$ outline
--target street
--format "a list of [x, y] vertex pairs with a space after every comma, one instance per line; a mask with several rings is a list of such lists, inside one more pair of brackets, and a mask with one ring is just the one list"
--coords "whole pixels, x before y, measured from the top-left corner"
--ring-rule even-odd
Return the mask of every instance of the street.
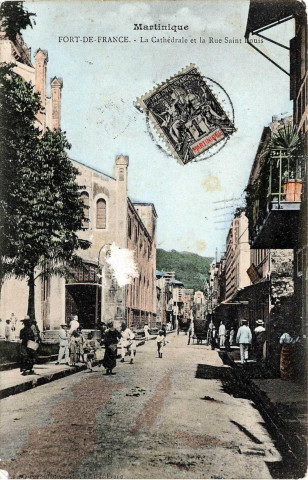
[[7, 470], [10, 478], [272, 478], [270, 471], [271, 462], [279, 462], [280, 457], [264, 425], [262, 417], [251, 401], [245, 398], [236, 398], [228, 388], [229, 367], [224, 366], [217, 352], [204, 345], [187, 345], [187, 337], [182, 333], [178, 336], [172, 334], [167, 337], [168, 343], [164, 350], [162, 359], [157, 358], [156, 341], [150, 341], [137, 349], [136, 364], [118, 363], [113, 376], [106, 376], [104, 369], [96, 367], [93, 373], [81, 372], [37, 388], [5, 399], [1, 401], [2, 419], [1, 433], [2, 441], [1, 449], [2, 469]]

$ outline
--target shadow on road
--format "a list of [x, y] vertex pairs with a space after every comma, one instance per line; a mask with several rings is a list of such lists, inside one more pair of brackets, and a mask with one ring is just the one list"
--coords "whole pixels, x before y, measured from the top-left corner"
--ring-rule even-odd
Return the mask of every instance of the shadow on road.
[[237, 398], [243, 398], [250, 399], [250, 397], [244, 385], [243, 385], [235, 378], [231, 368], [227, 368], [223, 366], [219, 367], [214, 366], [205, 364], [198, 364], [195, 376], [195, 378], [202, 379], [216, 379], [222, 381], [222, 388], [224, 392], [228, 394]]

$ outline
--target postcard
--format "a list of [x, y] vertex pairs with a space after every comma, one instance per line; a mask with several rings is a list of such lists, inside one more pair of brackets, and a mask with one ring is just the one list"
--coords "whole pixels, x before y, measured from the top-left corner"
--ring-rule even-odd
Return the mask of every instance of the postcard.
[[0, 83], [1, 221], [0, 349], [1, 479], [98, 478], [243, 479], [304, 478], [307, 468], [306, 436], [307, 430], [307, 174], [307, 12], [302, 0], [72, 0], [6, 1], [0, 4]]

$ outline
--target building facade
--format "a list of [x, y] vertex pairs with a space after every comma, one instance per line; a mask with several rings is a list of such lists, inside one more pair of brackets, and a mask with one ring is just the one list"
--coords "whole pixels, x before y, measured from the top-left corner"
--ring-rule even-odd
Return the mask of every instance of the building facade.
[[194, 315], [196, 320], [203, 320], [205, 317], [205, 311], [206, 305], [204, 292], [200, 291], [196, 291], [194, 294], [194, 309], [195, 315]]
[[[81, 239], [90, 241], [91, 247], [78, 253], [82, 260], [82, 267], [71, 269], [68, 278], [51, 277], [43, 279], [38, 270], [35, 286], [35, 316], [41, 331], [51, 332], [74, 315], [78, 316], [80, 324], [85, 328], [93, 329], [101, 321], [115, 320], [118, 326], [124, 320], [132, 327], [138, 328], [146, 323], [152, 326], [156, 323], [156, 226], [157, 215], [153, 204], [131, 201], [127, 194], [127, 180], [129, 160], [127, 156], [117, 155], [114, 165], [114, 177], [75, 160], [71, 160], [79, 172], [77, 180], [84, 205], [84, 221], [78, 235]], [[14, 70], [27, 81], [32, 83], [35, 91], [39, 93], [43, 107], [37, 117], [38, 126], [42, 131], [59, 129], [61, 120], [61, 94], [63, 83], [61, 78], [53, 77], [50, 83], [50, 95], [48, 96], [46, 80], [48, 56], [47, 51], [39, 49], [35, 54], [35, 64], [31, 64], [31, 52], [24, 43], [21, 36], [17, 35], [15, 43], [7, 39], [4, 32], [0, 32], [0, 61], [15, 64]], [[1, 318], [8, 318], [13, 311], [19, 320], [27, 314], [28, 287], [25, 281], [12, 278], [4, 282], [1, 292]], [[138, 275], [131, 284], [119, 286], [107, 260], [111, 245], [132, 252]]]

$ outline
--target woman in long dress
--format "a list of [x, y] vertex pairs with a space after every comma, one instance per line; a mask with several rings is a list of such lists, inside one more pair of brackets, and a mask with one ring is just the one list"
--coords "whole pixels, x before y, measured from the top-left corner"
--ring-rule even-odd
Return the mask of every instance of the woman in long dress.
[[20, 347], [20, 371], [22, 375], [27, 375], [35, 373], [33, 369], [34, 362], [35, 358], [35, 351], [27, 346], [29, 341], [35, 342], [34, 332], [31, 328], [31, 321], [28, 317], [21, 321], [24, 323], [24, 327], [20, 330], [20, 338], [21, 342]]
[[108, 327], [105, 333], [104, 341], [105, 347], [105, 354], [103, 360], [103, 365], [106, 370], [106, 375], [112, 375], [112, 370], [116, 367], [117, 350], [117, 346], [118, 342], [121, 337], [120, 332], [113, 327], [113, 322], [108, 322], [107, 327]]

